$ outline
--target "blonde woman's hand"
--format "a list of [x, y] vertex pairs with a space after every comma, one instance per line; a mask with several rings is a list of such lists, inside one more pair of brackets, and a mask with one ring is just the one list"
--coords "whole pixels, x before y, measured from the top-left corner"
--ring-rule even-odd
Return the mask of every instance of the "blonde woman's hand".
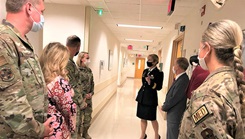
[[145, 76], [145, 79], [147, 82], [149, 86], [151, 82], [150, 79], [151, 79], [149, 74], [146, 78]]
[[52, 135], [54, 131], [54, 128], [51, 126], [52, 118], [50, 118], [46, 120], [44, 124], [44, 134], [43, 132], [44, 136], [43, 134], [44, 137], [48, 137]]
[[71, 97], [74, 97], [75, 92], [74, 91], [72, 88], [71, 93]]

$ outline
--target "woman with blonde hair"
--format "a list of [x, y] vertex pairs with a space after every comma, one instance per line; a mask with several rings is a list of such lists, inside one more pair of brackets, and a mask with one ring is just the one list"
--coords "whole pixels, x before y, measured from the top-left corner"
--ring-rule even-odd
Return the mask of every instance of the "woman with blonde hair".
[[156, 139], [160, 139], [161, 137], [159, 134], [159, 127], [157, 119], [157, 115], [158, 97], [157, 91], [161, 90], [162, 89], [163, 79], [163, 72], [161, 72], [157, 67], [158, 62], [159, 64], [159, 57], [155, 54], [149, 54], [147, 58], [147, 68], [143, 71], [142, 78], [142, 85], [139, 91], [138, 92], [136, 99], [137, 103], [137, 111], [136, 115], [139, 119], [140, 117], [141, 132], [140, 139], [145, 139], [147, 138], [146, 131], [148, 123], [148, 121], [151, 121], [154, 131], [154, 138]]
[[69, 57], [69, 52], [67, 48], [60, 43], [58, 42], [52, 42], [54, 43], [49, 43], [44, 49], [40, 57], [40, 62], [41, 66], [47, 86], [48, 90], [48, 98], [49, 102], [48, 113], [48, 117], [52, 117], [53, 123], [52, 121], [52, 125], [54, 128], [54, 133], [48, 138], [51, 139], [66, 139], [70, 137], [72, 131], [73, 132], [74, 132], [76, 125], [76, 104], [73, 102], [72, 97], [74, 94], [74, 92], [68, 82], [66, 67]]
[[80, 72], [80, 80], [81, 84], [83, 87], [84, 94], [83, 98], [85, 98], [85, 102], [87, 103], [87, 107], [83, 110], [82, 110], [81, 114], [83, 115], [82, 121], [80, 124], [80, 131], [79, 131], [85, 139], [91, 139], [90, 135], [88, 134], [88, 130], [91, 124], [92, 116], [92, 97], [94, 93], [94, 83], [92, 70], [88, 67], [88, 65], [90, 61], [89, 53], [85, 52], [82, 52], [78, 54], [78, 57], [76, 63]]
[[245, 139], [244, 124], [244, 109], [245, 103], [244, 99], [245, 87], [245, 83], [243, 79], [243, 70], [241, 58], [241, 48], [242, 38], [243, 38], [241, 29], [238, 24], [230, 20], [223, 20], [210, 24], [203, 34], [198, 56], [200, 65], [203, 69], [209, 70], [210, 74], [205, 80], [193, 93], [188, 107], [184, 115], [180, 130], [179, 139], [192, 139], [208, 138], [229, 139], [233, 138], [238, 139]]

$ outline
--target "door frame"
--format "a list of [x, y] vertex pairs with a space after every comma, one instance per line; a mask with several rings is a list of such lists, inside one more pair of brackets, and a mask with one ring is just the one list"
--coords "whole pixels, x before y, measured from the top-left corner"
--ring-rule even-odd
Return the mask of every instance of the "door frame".
[[[142, 76], [142, 74], [145, 68], [145, 60], [147, 60], [143, 57], [137, 57], [135, 60], [135, 73], [134, 78], [136, 79], [140, 79]], [[136, 77], [137, 71], [138, 66], [137, 68], [138, 64], [137, 60], [139, 59], [143, 60], [142, 63], [143, 64], [141, 68], [143, 68], [141, 75], [141, 77], [139, 78]]]
[[182, 55], [184, 40], [184, 33], [180, 34], [173, 42], [172, 48], [172, 52], [170, 66], [169, 71], [168, 90], [169, 90], [171, 86], [174, 79], [174, 75], [172, 71], [172, 68], [177, 58], [178, 44], [181, 40], [182, 41], [181, 54]]

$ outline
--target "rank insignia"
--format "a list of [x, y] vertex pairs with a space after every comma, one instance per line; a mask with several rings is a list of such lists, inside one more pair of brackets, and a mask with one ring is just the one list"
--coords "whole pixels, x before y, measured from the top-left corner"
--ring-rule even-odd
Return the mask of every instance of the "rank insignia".
[[14, 75], [11, 69], [7, 67], [4, 67], [0, 69], [0, 78], [3, 80], [1, 81], [8, 82], [14, 79]]
[[201, 132], [201, 134], [203, 138], [204, 139], [216, 139], [216, 137], [214, 135], [213, 130], [209, 129], [209, 128], [206, 129]]

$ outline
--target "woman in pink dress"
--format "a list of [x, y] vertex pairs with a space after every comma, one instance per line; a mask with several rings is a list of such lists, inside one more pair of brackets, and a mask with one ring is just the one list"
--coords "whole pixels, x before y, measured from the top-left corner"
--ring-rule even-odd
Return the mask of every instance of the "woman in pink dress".
[[53, 42], [55, 43], [49, 43], [44, 49], [40, 57], [40, 62], [44, 77], [47, 84], [49, 104], [48, 111], [48, 118], [52, 116], [53, 123], [52, 121], [52, 125], [54, 128], [54, 132], [50, 137], [45, 139], [66, 139], [70, 138], [71, 132], [74, 132], [76, 123], [76, 104], [73, 102], [72, 97], [74, 93], [73, 89], [71, 87], [68, 82], [66, 74], [67, 74], [66, 67], [69, 57], [69, 53], [66, 47], [61, 44], [57, 42]]

